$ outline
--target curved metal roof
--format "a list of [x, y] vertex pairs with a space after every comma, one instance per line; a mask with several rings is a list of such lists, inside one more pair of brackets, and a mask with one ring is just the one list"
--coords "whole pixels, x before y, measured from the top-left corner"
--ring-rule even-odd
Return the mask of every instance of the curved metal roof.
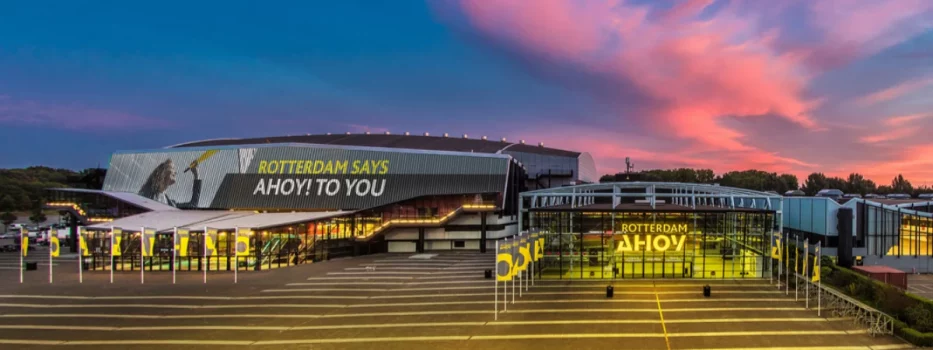
[[779, 210], [784, 197], [777, 194], [724, 186], [688, 183], [652, 182], [615, 182], [611, 183], [588, 184], [523, 192], [520, 196], [525, 199], [530, 199], [530, 208], [539, 208], [565, 206], [572, 208], [584, 208], [598, 206], [596, 198], [611, 198], [612, 202], [610, 208], [618, 208], [626, 200], [646, 200], [653, 210], [660, 204], [670, 204], [694, 209], [707, 206], [722, 208], [738, 208]]
[[410, 135], [364, 134], [350, 134], [312, 135], [262, 137], [235, 139], [218, 139], [195, 141], [171, 146], [167, 148], [178, 148], [212, 146], [218, 146], [293, 143], [378, 147], [481, 153], [520, 152], [569, 157], [577, 157], [582, 153], [540, 146], [491, 140], [473, 139], [468, 138]]

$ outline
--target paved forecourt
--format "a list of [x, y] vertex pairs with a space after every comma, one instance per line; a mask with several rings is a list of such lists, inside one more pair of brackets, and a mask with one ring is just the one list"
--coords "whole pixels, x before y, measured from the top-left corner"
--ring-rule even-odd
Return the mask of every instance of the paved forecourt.
[[22, 348], [166, 348], [187, 348], [192, 346], [315, 349], [437, 349], [505, 349], [528, 348], [569, 349], [592, 348], [661, 349], [909, 349], [894, 337], [871, 337], [849, 320], [824, 319], [784, 294], [766, 280], [730, 281], [709, 281], [714, 291], [710, 299], [701, 295], [702, 281], [662, 281], [640, 280], [616, 281], [614, 298], [605, 298], [606, 281], [539, 281], [512, 301], [510, 286], [507, 306], [500, 292], [498, 320], [494, 320], [494, 282], [483, 278], [483, 270], [494, 268], [493, 254], [446, 253], [420, 259], [409, 255], [383, 254], [260, 272], [240, 272], [235, 285], [231, 273], [211, 273], [205, 285], [199, 273], [179, 273], [173, 286], [170, 273], [148, 273], [142, 285], [140, 273], [118, 273], [110, 285], [109, 272], [84, 273], [84, 283], [78, 283], [76, 264], [70, 264], [70, 271], [56, 271], [55, 283], [48, 284], [47, 271], [27, 271], [25, 284], [19, 284], [17, 270], [0, 270], [0, 278], [10, 282], [0, 285], [0, 346]]

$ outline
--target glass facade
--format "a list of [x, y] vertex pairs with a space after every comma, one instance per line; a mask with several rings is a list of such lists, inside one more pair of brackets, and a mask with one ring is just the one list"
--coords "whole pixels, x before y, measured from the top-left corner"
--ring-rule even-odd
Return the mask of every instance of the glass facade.
[[533, 210], [529, 212], [529, 229], [545, 234], [545, 252], [541, 264], [541, 277], [548, 279], [672, 278], [699, 278], [716, 279], [760, 278], [768, 275], [767, 259], [769, 255], [771, 233], [777, 230], [774, 212], [764, 211], [664, 212], [660, 211], [634, 212], [553, 210]]
[[933, 256], [933, 219], [913, 213], [874, 206], [860, 204], [858, 208], [859, 222], [856, 247], [866, 247], [869, 255], [881, 257], [887, 256], [908, 257]]

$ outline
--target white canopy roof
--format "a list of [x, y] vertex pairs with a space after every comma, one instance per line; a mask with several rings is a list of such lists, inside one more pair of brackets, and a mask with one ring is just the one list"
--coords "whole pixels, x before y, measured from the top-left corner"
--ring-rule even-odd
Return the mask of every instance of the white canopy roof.
[[263, 213], [227, 211], [178, 210], [149, 212], [122, 218], [111, 222], [95, 224], [86, 227], [91, 230], [109, 230], [113, 227], [121, 228], [125, 231], [138, 231], [143, 227], [152, 228], [159, 232], [171, 230], [176, 227], [183, 228], [194, 231], [200, 231], [207, 227], [223, 230], [231, 230], [239, 227], [243, 228], [258, 229], [281, 226], [344, 215], [351, 213], [353, 211], [308, 212], [282, 213]]
[[219, 217], [206, 221], [191, 225], [184, 226], [187, 230], [199, 230], [207, 227], [224, 230], [231, 230], [238, 227], [243, 228], [260, 229], [300, 223], [314, 220], [340, 216], [351, 213], [353, 211], [332, 211], [328, 212], [306, 212], [284, 213], [251, 213], [247, 215], [231, 215]]
[[134, 193], [109, 191], [96, 190], [72, 188], [56, 188], [52, 190], [58, 191], [84, 193], [91, 193], [105, 195], [124, 202], [152, 211], [178, 211], [179, 209], [157, 201], [152, 200]]

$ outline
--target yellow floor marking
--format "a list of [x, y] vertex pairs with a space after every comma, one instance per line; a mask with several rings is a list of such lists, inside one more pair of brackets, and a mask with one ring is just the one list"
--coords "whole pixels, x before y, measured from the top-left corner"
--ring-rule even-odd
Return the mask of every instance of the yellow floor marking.
[[6, 339], [0, 339], [0, 344], [21, 345], [59, 345], [65, 343], [62, 341], [57, 341], [35, 340], [28, 340]]
[[671, 350], [670, 342], [669, 339], [668, 334], [664, 320], [663, 313], [659, 297], [656, 293], [655, 296], [660, 319], [660, 322], [662, 326], [662, 330], [664, 334], [665, 343], [666, 343], [667, 350]]
[[252, 345], [254, 341], [226, 341], [204, 340], [92, 340], [88, 341], [66, 341], [59, 344], [66, 345], [224, 345], [229, 346], [234, 345], [245, 346]]
[[317, 330], [340, 329], [354, 329], [389, 328], [412, 327], [441, 327], [464, 326], [482, 326], [486, 325], [486, 322], [430, 322], [426, 323], [396, 323], [374, 324], [369, 324], [365, 325], [361, 324], [347, 325], [332, 325], [310, 326], [306, 326], [290, 327], [289, 330]]
[[404, 282], [380, 282], [375, 281], [371, 282], [309, 282], [289, 283], [285, 286], [321, 286], [344, 285], [397, 285], [399, 286], [404, 285]]
[[[319, 315], [303, 314], [298, 315], [276, 314], [233, 314], [211, 315], [149, 315], [107, 314], [76, 314], [66, 313], [64, 314], [0, 314], [0, 318], [103, 318], [126, 319], [187, 319], [210, 318], [255, 318], [259, 319], [264, 318], [295, 318], [299, 319], [314, 318], [319, 318]], [[485, 310], [484, 313], [489, 313]]]
[[[536, 280], [535, 288], [606, 288], [604, 287], [610, 284], [578, 284], [556, 285], [538, 285]], [[769, 285], [765, 284], [766, 285], [737, 285], [719, 286], [714, 289], [714, 292], [721, 290], [743, 289], [758, 288], [765, 288]], [[613, 284], [613, 287], [619, 290], [624, 290], [627, 288], [641, 288], [645, 289], [651, 287], [645, 286], [634, 286], [622, 284]], [[676, 288], [681, 289], [689, 287], [696, 287], [690, 290], [696, 290], [702, 286], [696, 285], [691, 285], [689, 286], [671, 286], [671, 288]], [[775, 291], [773, 286], [767, 291]]]
[[290, 340], [258, 341], [251, 344], [253, 345], [286, 345], [309, 344], [344, 343], [388, 342], [409, 341], [460, 341], [469, 340], [470, 336], [423, 336], [419, 337], [394, 337], [372, 338], [349, 338], [327, 339], [310, 339]]
[[471, 290], [484, 289], [486, 290], [495, 288], [493, 284], [488, 286], [481, 286], [459, 287], [435, 287], [413, 288], [400, 288], [388, 290], [390, 292], [413, 291], [424, 291], [447, 290]]
[[[907, 344], [893, 344], [891, 345], [882, 345], [860, 346], [841, 346], [819, 347], [769, 347], [753, 348], [756, 350], [886, 350], [909, 349], [915, 349], [915, 346]], [[708, 348], [706, 349], [690, 349], [693, 350], [737, 350], [734, 348]]]
[[727, 319], [690, 319], [676, 320], [666, 319], [665, 323], [732, 323], [755, 322], [832, 322], [833, 320], [822, 318], [731, 318]]
[[317, 280], [360, 280], [360, 281], [381, 279], [384, 280], [412, 280], [415, 278], [410, 276], [406, 277], [398, 276], [369, 276], [365, 277], [310, 277], [306, 279], [310, 281]]
[[269, 289], [261, 290], [261, 292], [266, 293], [294, 292], [385, 292], [389, 289], [366, 289], [344, 288], [295, 288], [293, 289]]
[[819, 330], [817, 331], [747, 331], [725, 332], [702, 332], [672, 333], [668, 335], [671, 337], [712, 337], [741, 336], [766, 336], [785, 335], [789, 336], [796, 335], [840, 335], [859, 334], [855, 331], [833, 330]]
[[[586, 320], [549, 320], [527, 321], [493, 321], [487, 322], [487, 325], [493, 326], [498, 325], [561, 325], [584, 324], [651, 324], [660, 323], [660, 319], [640, 319], [608, 320], [588, 319]], [[732, 323], [755, 322], [828, 322], [831, 320], [819, 318], [732, 318], [728, 319], [703, 319], [675, 320], [665, 319], [664, 323]]]
[[400, 316], [414, 316], [433, 315], [474, 314], [489, 314], [488, 310], [476, 311], [470, 311], [451, 310], [447, 311], [429, 311], [407, 312], [395, 312], [373, 313], [336, 314], [321, 315], [317, 318], [339, 318], [362, 317]]
[[255, 296], [233, 297], [188, 296], [78, 296], [64, 295], [60, 296], [56, 295], [0, 295], [0, 299], [6, 298], [15, 299], [45, 299], [68, 300], [173, 300], [177, 299], [188, 300], [220, 300], [224, 301], [243, 300], [263, 300], [286, 299], [331, 299], [335, 298], [358, 299], [366, 299], [369, 297], [361, 296], [309, 296], [305, 295], [301, 296]]
[[418, 277], [417, 280], [441, 279], [471, 279], [472, 281], [479, 282], [485, 279], [481, 276], [473, 276], [473, 277], [458, 275], [454, 275], [452, 276], [430, 276]]
[[[762, 294], [783, 295], [783, 293], [775, 291], [717, 291], [716, 294]], [[577, 292], [526, 292], [523, 294], [536, 295], [551, 295], [555, 293], [564, 294], [602, 294], [605, 292], [594, 292], [581, 291]], [[614, 294], [633, 295], [652, 295], [656, 293], [645, 291], [634, 291], [616, 290]], [[700, 294], [700, 292], [694, 291], [667, 291], [663, 292], [658, 292], [659, 295], [673, 295], [696, 294]]]
[[359, 276], [369, 276], [392, 275], [428, 275], [431, 273], [425, 272], [412, 272], [390, 271], [381, 271], [377, 270], [370, 272], [328, 272], [327, 275], [331, 275], [338, 276], [336, 275]]
[[574, 338], [578, 339], [583, 338], [659, 338], [664, 336], [660, 333], [584, 333], [582, 334], [523, 334], [471, 336], [469, 340], [507, 340], [530, 339], [569, 339]]
[[385, 303], [361, 304], [347, 305], [346, 308], [382, 307], [388, 307], [411, 306], [431, 306], [454, 305], [479, 304], [493, 304], [495, 301], [490, 300], [488, 301], [465, 301], [443, 302], [424, 302], [402, 303]]
[[461, 297], [486, 296], [493, 296], [495, 293], [459, 293], [457, 294], [427, 294], [405, 295], [386, 295], [372, 296], [368, 298], [372, 300], [377, 299], [396, 299], [419, 298], [438, 298]]
[[339, 304], [234, 304], [212, 305], [190, 305], [168, 304], [0, 304], [0, 307], [31, 308], [151, 308], [174, 309], [224, 309], [247, 308], [343, 308], [347, 305]]
[[[602, 309], [586, 308], [584, 309], [542, 309], [520, 310], [511, 310], [502, 313], [573, 313], [577, 312], [596, 313], [632, 312], [654, 312], [658, 310], [652, 309]], [[671, 312], [697, 312], [720, 311], [798, 311], [807, 310], [803, 307], [792, 307], [782, 308], [762, 307], [758, 308], [752, 307], [737, 307], [733, 308], [670, 308], [664, 311]]]
[[[516, 303], [528, 303], [532, 304], [545, 303], [655, 303], [655, 300], [647, 299], [576, 299], [574, 300], [517, 300]], [[667, 299], [662, 301], [667, 302], [696, 303], [725, 302], [784, 302], [795, 303], [795, 300], [784, 298], [763, 298], [759, 299], [751, 298], [734, 298], [712, 299]]]

